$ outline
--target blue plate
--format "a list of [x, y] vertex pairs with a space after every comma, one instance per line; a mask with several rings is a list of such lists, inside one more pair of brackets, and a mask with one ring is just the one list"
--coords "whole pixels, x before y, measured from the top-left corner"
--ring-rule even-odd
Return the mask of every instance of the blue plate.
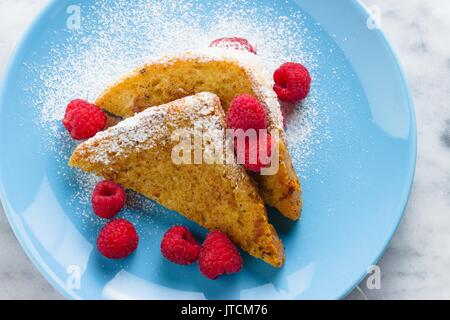
[[[243, 253], [245, 268], [238, 274], [210, 281], [201, 276], [196, 265], [184, 267], [174, 265], [164, 260], [159, 252], [159, 242], [165, 230], [176, 222], [187, 225], [201, 238], [205, 231], [176, 214], [134, 194], [129, 195], [137, 201], [121, 214], [136, 223], [141, 239], [138, 250], [126, 260], [110, 261], [101, 257], [95, 247], [95, 240], [102, 222], [91, 216], [89, 201], [82, 202], [76, 195], [86, 193], [78, 179], [89, 179], [67, 168], [66, 161], [74, 145], [64, 148], [64, 141], [55, 137], [66, 135], [58, 121], [49, 124], [52, 130], [42, 125], [41, 96], [48, 88], [42, 77], [42, 70], [55, 73], [48, 66], [65, 54], [71, 56], [83, 46], [70, 47], [69, 39], [75, 35], [67, 28], [67, 15], [76, 12], [68, 0], [59, 0], [51, 3], [32, 27], [18, 49], [6, 74], [0, 98], [0, 170], [1, 198], [10, 223], [18, 239], [32, 261], [53, 286], [68, 298], [231, 299], [334, 299], [344, 297], [366, 275], [367, 269], [379, 259], [397, 228], [407, 201], [413, 179], [416, 155], [416, 131], [413, 107], [403, 73], [391, 48], [366, 11], [357, 1], [300, 0], [296, 1], [258, 0], [251, 2], [256, 17], [266, 14], [281, 16], [297, 12], [293, 19], [301, 19], [301, 29], [290, 31], [302, 33], [306, 51], [322, 52], [314, 57], [314, 101], [307, 100], [305, 108], [313, 102], [316, 109], [313, 118], [315, 129], [305, 141], [296, 138], [289, 126], [292, 151], [296, 169], [302, 178], [304, 193], [303, 220], [298, 223], [289, 222], [275, 213], [269, 214], [286, 247], [286, 265], [279, 271]], [[103, 22], [95, 13], [108, 7], [105, 1], [81, 1], [82, 34], [87, 44], [100, 34], [116, 33], [132, 47], [142, 35], [126, 25], [99, 32], [94, 28]], [[199, 0], [181, 10], [200, 10], [204, 16], [216, 9], [210, 2]], [[119, 7], [112, 10], [131, 10], [139, 1], [108, 1]], [[298, 154], [303, 146], [308, 143], [308, 156]], [[139, 17], [130, 20], [131, 25], [139, 23]], [[242, 7], [248, 10], [251, 5], [242, 3]], [[74, 92], [74, 98], [86, 94]], [[272, 13], [268, 7], [278, 8]], [[153, 35], [145, 35], [150, 42]]]

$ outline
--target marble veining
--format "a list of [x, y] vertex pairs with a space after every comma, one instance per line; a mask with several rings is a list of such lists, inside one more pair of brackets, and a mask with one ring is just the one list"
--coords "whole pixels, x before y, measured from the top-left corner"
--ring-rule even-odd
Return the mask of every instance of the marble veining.
[[[450, 29], [450, 0], [360, 0], [364, 4], [375, 7], [380, 13], [381, 27], [397, 52], [405, 70], [412, 92], [416, 109], [418, 132], [418, 154], [416, 176], [412, 194], [401, 225], [379, 265], [381, 269], [381, 289], [369, 289], [365, 280], [349, 295], [349, 299], [405, 299], [409, 298], [430, 299], [450, 298], [450, 200], [450, 46], [447, 40]], [[30, 262], [16, 240], [0, 206], [0, 282], [1, 286], [0, 299], [57, 299], [61, 297], [45, 280]], [[15, 45], [39, 10], [47, 4], [50, 0], [0, 0], [0, 74], [3, 70]]]
[[445, 145], [446, 146], [450, 148], [450, 119], [446, 120], [446, 127], [443, 132], [441, 138], [442, 140]]

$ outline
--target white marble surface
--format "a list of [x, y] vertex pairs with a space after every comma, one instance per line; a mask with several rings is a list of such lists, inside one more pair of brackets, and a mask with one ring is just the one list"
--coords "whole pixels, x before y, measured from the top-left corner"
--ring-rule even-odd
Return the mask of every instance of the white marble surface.
[[[415, 299], [450, 299], [450, 104], [450, 44], [447, 37], [450, 32], [450, 0], [361, 0], [368, 5], [376, 4], [381, 11], [381, 25], [398, 54], [405, 70], [415, 100], [418, 129], [418, 156], [416, 176], [413, 190], [405, 216], [389, 248], [380, 262], [382, 277], [381, 290], [369, 290], [363, 281], [360, 286], [361, 291], [357, 290], [350, 294], [350, 299]], [[0, 299], [57, 299], [62, 297], [44, 280], [25, 255], [14, 236], [0, 207]], [[46, 0], [0, 0], [0, 74], [2, 72], [13, 48], [34, 17], [50, 1]]]

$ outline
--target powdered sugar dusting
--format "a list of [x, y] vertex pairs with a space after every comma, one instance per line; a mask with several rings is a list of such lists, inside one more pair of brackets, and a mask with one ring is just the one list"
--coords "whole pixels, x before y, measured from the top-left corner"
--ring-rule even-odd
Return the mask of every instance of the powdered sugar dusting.
[[155, 63], [170, 64], [179, 60], [193, 60], [205, 62], [212, 61], [229, 61], [235, 63], [244, 69], [252, 82], [252, 88], [254, 92], [260, 99], [263, 102], [268, 115], [268, 119], [270, 119], [270, 129], [283, 129], [283, 121], [279, 102], [275, 93], [272, 89], [272, 85], [268, 80], [264, 65], [261, 61], [260, 57], [246, 51], [223, 48], [206, 48], [200, 50], [192, 51], [188, 51], [172, 56], [165, 57]]
[[[81, 5], [82, 21], [80, 30], [72, 30], [65, 43], [52, 46], [47, 65], [28, 65], [33, 74], [40, 75], [35, 79], [36, 87], [28, 89], [39, 92], [34, 104], [41, 111], [38, 125], [45, 129], [50, 138], [50, 150], [62, 161], [66, 161], [74, 144], [65, 143], [64, 133], [61, 129], [61, 121], [67, 103], [75, 97], [94, 101], [105, 88], [138, 67], [167, 55], [173, 55], [189, 50], [204, 50], [212, 40], [223, 37], [236, 36], [247, 38], [256, 48], [260, 58], [269, 76], [282, 62], [293, 61], [304, 63], [314, 76], [316, 66], [316, 56], [321, 53], [314, 46], [315, 39], [311, 39], [302, 21], [304, 17], [300, 11], [291, 10], [287, 13], [280, 14], [275, 5], [247, 4], [243, 7], [242, 1], [234, 0], [209, 1], [206, 5], [193, 0], [136, 0], [131, 3], [126, 0], [109, 1], [99, 0], [94, 6]], [[318, 113], [317, 103], [318, 97], [317, 91], [313, 90], [303, 106], [290, 114], [287, 119], [287, 137], [293, 160], [299, 173], [308, 166], [316, 144], [311, 137], [326, 119]], [[83, 173], [77, 173], [78, 184], [87, 186], [81, 190], [89, 190], [92, 181], [85, 178]], [[81, 195], [74, 195], [82, 201]], [[64, 34], [69, 31], [61, 30]]]
[[[170, 132], [169, 127], [174, 119], [184, 119], [188, 128], [195, 127], [201, 127], [208, 132], [223, 128], [223, 111], [219, 116], [217, 113], [218, 109], [218, 97], [210, 93], [200, 93], [194, 96], [190, 96], [167, 104], [146, 109], [132, 117], [125, 119], [115, 126], [100, 132], [77, 148], [77, 152], [81, 154], [87, 154], [87, 161], [94, 163], [100, 163], [107, 165], [111, 163], [111, 159], [119, 156], [130, 150], [134, 152], [137, 150], [148, 150], [156, 147], [158, 143], [163, 144], [169, 139]], [[173, 113], [172, 108], [181, 106], [182, 112]], [[219, 139], [224, 139], [220, 135]]]

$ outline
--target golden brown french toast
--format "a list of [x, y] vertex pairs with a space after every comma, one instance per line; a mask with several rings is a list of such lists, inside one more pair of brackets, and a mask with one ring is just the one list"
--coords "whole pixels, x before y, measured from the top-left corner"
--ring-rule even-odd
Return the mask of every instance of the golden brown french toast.
[[[269, 223], [266, 209], [253, 181], [242, 166], [235, 163], [202, 164], [177, 164], [173, 160], [173, 150], [177, 143], [173, 138], [177, 130], [188, 129], [200, 125], [209, 130], [223, 131], [226, 125], [224, 112], [216, 95], [209, 93], [200, 93], [167, 104], [150, 108], [111, 127], [78, 146], [68, 164], [88, 172], [92, 172], [119, 183], [125, 187], [140, 193], [168, 208], [177, 211], [189, 219], [209, 229], [218, 229], [227, 234], [233, 242], [250, 254], [276, 267], [282, 266], [285, 258], [282, 244], [273, 226]], [[231, 145], [227, 145], [224, 136], [214, 135], [213, 143], [222, 143], [233, 151]]]
[[301, 196], [302, 192], [299, 180], [294, 170], [286, 143], [282, 117], [279, 102], [268, 82], [256, 55], [242, 51], [219, 48], [210, 48], [197, 52], [186, 52], [181, 55], [162, 59], [140, 68], [108, 89], [97, 99], [96, 104], [105, 110], [117, 116], [127, 118], [149, 107], [166, 103], [182, 97], [205, 91], [218, 94], [225, 112], [227, 111], [231, 101], [235, 96], [246, 93], [256, 96], [265, 107], [269, 124], [271, 130], [278, 130], [281, 137], [278, 141], [280, 154], [279, 169], [275, 175], [254, 175], [264, 202], [277, 209], [285, 216], [293, 220], [300, 219], [302, 205]]

